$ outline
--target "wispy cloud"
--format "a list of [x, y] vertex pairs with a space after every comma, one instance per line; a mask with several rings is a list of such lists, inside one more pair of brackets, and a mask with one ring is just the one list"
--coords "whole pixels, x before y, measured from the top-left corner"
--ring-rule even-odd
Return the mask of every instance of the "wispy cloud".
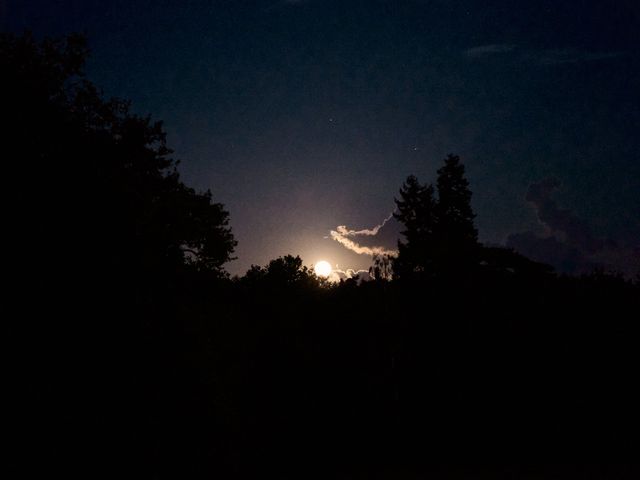
[[355, 230], [350, 230], [345, 226], [339, 226], [335, 229], [343, 236], [356, 236], [360, 235], [369, 236], [373, 236], [377, 235], [379, 231], [393, 216], [393, 211], [385, 218], [381, 224], [377, 225], [371, 229]]
[[312, 0], [280, 0], [279, 4], [275, 4], [283, 7], [290, 6], [300, 5], [303, 4], [308, 3]]
[[336, 230], [331, 230], [330, 235], [331, 239], [335, 240], [346, 248], [358, 254], [371, 256], [380, 255], [384, 255], [396, 257], [398, 253], [397, 251], [380, 246], [363, 246], [347, 237], [364, 236], [373, 236], [377, 235], [381, 228], [391, 219], [393, 214], [391, 213], [385, 218], [383, 222], [370, 229], [356, 230], [350, 229], [343, 225], [336, 227]]
[[475, 58], [485, 57], [490, 55], [506, 53], [512, 52], [516, 47], [515, 45], [507, 44], [488, 44], [466, 49], [465, 53], [468, 57]]
[[532, 52], [527, 55], [528, 59], [540, 65], [553, 65], [573, 63], [591, 62], [611, 59], [623, 56], [625, 52], [595, 52], [583, 51], [572, 49], [559, 49], [555, 50], [545, 50], [537, 52]]
[[268, 6], [263, 9], [266, 12], [272, 12], [270, 11], [279, 10], [291, 6], [301, 5], [307, 3], [312, 0], [279, 0]]
[[554, 49], [543, 49], [539, 50], [531, 49], [523, 49], [513, 44], [487, 44], [465, 49], [464, 53], [468, 58], [475, 59], [481, 59], [511, 53], [513, 58], [541, 66], [548, 66], [575, 63], [590, 62], [607, 60], [621, 57], [625, 55], [625, 52], [618, 51], [600, 52], [581, 50], [572, 48]]
[[331, 229], [330, 234], [331, 238], [341, 244], [346, 248], [358, 254], [363, 255], [375, 256], [376, 255], [387, 255], [395, 257], [399, 253], [395, 250], [391, 250], [384, 247], [376, 246], [370, 247], [366, 246], [362, 246], [352, 240], [344, 237], [337, 232]]

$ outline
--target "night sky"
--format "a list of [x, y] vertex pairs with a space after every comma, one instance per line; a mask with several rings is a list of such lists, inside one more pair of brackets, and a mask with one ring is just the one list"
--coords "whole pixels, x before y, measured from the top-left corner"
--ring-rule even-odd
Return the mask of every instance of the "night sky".
[[[281, 254], [300, 254], [308, 266], [323, 258], [343, 268], [368, 268], [371, 258], [348, 251], [328, 236], [339, 224], [362, 230], [379, 224], [394, 210], [393, 198], [409, 173], [431, 183], [448, 152], [459, 155], [467, 168], [481, 242], [508, 245], [572, 273], [599, 263], [630, 272], [640, 250], [640, 11], [639, 1], [390, 1], [268, 0], [262, 1], [24, 0], [0, 2], [3, 29], [18, 32], [29, 28], [39, 37], [86, 31], [92, 52], [87, 69], [88, 77], [108, 95], [131, 99], [134, 111], [163, 120], [185, 183], [200, 189], [211, 189], [215, 201], [225, 203], [238, 244], [237, 259], [226, 267], [233, 274], [243, 274], [251, 264], [264, 264]], [[398, 227], [389, 221], [372, 243], [393, 248]]]

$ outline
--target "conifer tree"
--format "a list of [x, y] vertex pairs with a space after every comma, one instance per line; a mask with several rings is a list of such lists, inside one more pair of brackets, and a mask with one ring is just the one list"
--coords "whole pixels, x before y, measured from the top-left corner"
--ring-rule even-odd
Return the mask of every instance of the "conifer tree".
[[393, 217], [404, 225], [405, 229], [401, 232], [406, 241], [398, 241], [398, 249], [399, 253], [393, 264], [394, 276], [401, 278], [423, 278], [432, 273], [433, 261], [432, 257], [435, 225], [435, 211], [436, 205], [434, 197], [434, 189], [432, 185], [422, 185], [415, 176], [410, 175], [400, 190], [400, 199], [395, 199], [397, 210]]
[[477, 262], [480, 249], [478, 241], [478, 233], [474, 225], [474, 214], [471, 205], [471, 194], [468, 181], [465, 177], [465, 169], [458, 156], [450, 155], [444, 160], [444, 166], [438, 170], [437, 187], [437, 200], [432, 184], [422, 185], [414, 175], [409, 176], [400, 190], [400, 199], [396, 199], [397, 211], [393, 216], [406, 228], [401, 232], [405, 241], [398, 241], [398, 256], [393, 263], [394, 276], [398, 278], [411, 279], [423, 279], [435, 276], [446, 277], [461, 275], [471, 270]]
[[444, 166], [439, 169], [437, 183], [438, 199], [436, 207], [436, 227], [435, 231], [436, 245], [437, 269], [443, 272], [458, 273], [471, 267], [475, 260], [479, 249], [477, 230], [474, 225], [474, 214], [471, 205], [472, 192], [469, 188], [469, 183], [465, 176], [465, 169], [458, 156], [449, 154], [445, 161]]

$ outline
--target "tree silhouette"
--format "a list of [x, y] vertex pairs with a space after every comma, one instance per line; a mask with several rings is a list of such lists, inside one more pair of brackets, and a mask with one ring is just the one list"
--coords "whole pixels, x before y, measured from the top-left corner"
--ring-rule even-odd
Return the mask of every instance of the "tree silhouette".
[[247, 285], [265, 288], [314, 288], [320, 286], [323, 282], [307, 267], [303, 265], [303, 260], [298, 256], [286, 255], [270, 261], [266, 267], [252, 265], [245, 275], [241, 280]]
[[[161, 123], [131, 113], [128, 101], [104, 98], [99, 89], [85, 78], [83, 69], [88, 53], [84, 37], [73, 35], [63, 39], [38, 41], [28, 34], [20, 36], [1, 34], [0, 39], [0, 102], [6, 122], [1, 134], [6, 176], [12, 188], [12, 241], [22, 252], [16, 284], [21, 285], [21, 314], [29, 330], [24, 352], [32, 359], [26, 372], [31, 398], [39, 400], [47, 422], [64, 419], [50, 431], [73, 431], [68, 419], [79, 418], [100, 442], [118, 446], [121, 459], [127, 453], [158, 455], [153, 416], [164, 410], [168, 417], [179, 418], [175, 412], [182, 401], [177, 395], [158, 395], [162, 388], [184, 375], [186, 369], [181, 350], [185, 326], [198, 315], [180, 313], [181, 300], [192, 294], [188, 286], [195, 285], [210, 294], [226, 275], [223, 267], [236, 247], [225, 208], [212, 200], [211, 192], [199, 193], [181, 181]], [[70, 450], [62, 438], [51, 443], [62, 452]], [[72, 398], [92, 398], [80, 407]], [[180, 433], [169, 426], [165, 439]], [[149, 404], [145, 411], [135, 411], [135, 404]], [[136, 432], [124, 437], [123, 431]]]
[[212, 202], [211, 192], [199, 193], [182, 183], [176, 168], [178, 164], [167, 145], [162, 123], [130, 113], [129, 102], [117, 99], [105, 100], [98, 88], [85, 78], [83, 70], [88, 51], [84, 37], [77, 35], [37, 42], [30, 34], [17, 37], [3, 33], [0, 37], [0, 66], [3, 72], [1, 90], [5, 112], [10, 119], [7, 138], [9, 151], [15, 156], [16, 178], [33, 186], [39, 195], [29, 195], [26, 190], [21, 203], [41, 219], [32, 223], [40, 238], [47, 238], [47, 258], [52, 259], [73, 246], [73, 250], [113, 264], [132, 266], [148, 271], [171, 270], [182, 267], [224, 275], [223, 266], [229, 260], [236, 244], [228, 224], [229, 217], [222, 204]]
[[393, 278], [393, 258], [388, 255], [382, 254], [378, 254], [373, 257], [373, 265], [369, 269], [369, 273], [370, 277], [376, 280], [388, 281]]
[[[483, 460], [497, 454], [502, 473], [505, 456], [529, 452], [537, 460], [542, 445], [555, 458], [601, 451], [637, 458], [637, 377], [639, 325], [632, 312], [640, 310], [640, 276], [633, 282], [602, 271], [583, 277], [554, 276], [550, 269], [508, 249], [478, 245], [469, 185], [458, 157], [449, 156], [438, 173], [437, 191], [411, 175], [401, 187], [395, 218], [404, 225], [398, 258], [376, 257], [371, 272], [376, 279], [387, 280], [393, 265], [393, 281], [358, 282], [353, 278], [329, 289], [298, 256], [286, 255], [250, 269], [239, 281], [228, 281], [223, 268], [236, 246], [223, 205], [214, 203], [210, 192], [198, 193], [181, 181], [161, 124], [130, 113], [128, 101], [105, 100], [99, 90], [82, 76], [87, 50], [83, 37], [37, 42], [30, 37], [0, 36], [0, 94], [8, 125], [2, 133], [7, 181], [18, 189], [9, 211], [19, 222], [6, 235], [20, 252], [20, 275], [6, 283], [18, 285], [20, 306], [9, 325], [24, 324], [28, 339], [10, 359], [28, 383], [28, 432], [51, 432], [42, 444], [65, 463], [76, 463], [79, 451], [64, 444], [65, 432], [109, 457], [90, 461], [94, 470], [132, 471], [126, 460], [137, 459], [144, 478], [220, 477], [253, 478], [288, 465], [297, 476], [311, 465], [326, 468], [325, 478], [346, 467], [373, 477], [381, 471], [380, 458], [391, 468], [447, 458]], [[447, 280], [466, 276], [472, 270], [472, 281], [453, 286]], [[69, 424], [77, 416], [84, 427], [76, 432]], [[428, 280], [428, 287], [395, 279]]]
[[398, 241], [398, 256], [393, 263], [394, 276], [401, 278], [421, 278], [433, 273], [433, 260], [434, 234], [436, 226], [436, 203], [434, 197], [434, 189], [432, 185], [422, 185], [415, 176], [411, 175], [407, 178], [400, 191], [400, 199], [394, 199], [398, 210], [393, 214], [394, 218], [404, 225], [405, 229], [400, 233], [405, 237], [405, 241]]
[[437, 246], [436, 256], [438, 264], [438, 268], [441, 272], [458, 273], [471, 267], [477, 259], [478, 246], [478, 232], [474, 225], [474, 214], [471, 205], [471, 192], [468, 181], [465, 177], [465, 169], [458, 156], [449, 154], [444, 162], [444, 166], [439, 169], [437, 181], [438, 200], [436, 208], [437, 216], [436, 228]]
[[405, 241], [398, 241], [398, 256], [393, 263], [395, 277], [421, 279], [436, 275], [457, 275], [472, 268], [478, 261], [479, 244], [477, 238], [478, 234], [473, 222], [475, 216], [471, 207], [471, 193], [468, 182], [464, 175], [464, 167], [457, 156], [449, 155], [438, 172], [437, 185], [438, 199], [434, 199], [434, 189], [432, 185], [422, 185], [414, 175], [409, 176], [400, 190], [400, 200], [396, 199], [397, 211], [393, 216], [406, 228], [400, 233], [405, 237]]

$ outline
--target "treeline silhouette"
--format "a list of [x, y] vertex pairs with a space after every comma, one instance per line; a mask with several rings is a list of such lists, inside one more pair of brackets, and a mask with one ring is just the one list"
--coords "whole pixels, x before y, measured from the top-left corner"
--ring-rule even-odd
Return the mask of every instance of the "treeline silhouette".
[[1, 94], [7, 126], [3, 133], [8, 180], [17, 190], [11, 206], [12, 242], [21, 250], [12, 289], [18, 308], [10, 323], [26, 337], [18, 370], [24, 386], [25, 427], [34, 460], [47, 458], [46, 467], [80, 468], [87, 477], [115, 474], [145, 478], [298, 476], [347, 478], [425, 475], [435, 478], [577, 476], [588, 478], [633, 476], [638, 444], [639, 283], [599, 271], [579, 277], [563, 276], [510, 250], [479, 244], [469, 189], [459, 157], [448, 156], [433, 187], [410, 176], [400, 190], [395, 217], [404, 227], [398, 258], [376, 258], [372, 270], [373, 282], [343, 281], [336, 285], [319, 278], [297, 256], [284, 256], [232, 280], [223, 269], [235, 246], [227, 211], [207, 193], [198, 193], [181, 181], [161, 124], [130, 113], [128, 102], [107, 99], [82, 73], [88, 51], [83, 37], [38, 41], [31, 36], [0, 35]]

